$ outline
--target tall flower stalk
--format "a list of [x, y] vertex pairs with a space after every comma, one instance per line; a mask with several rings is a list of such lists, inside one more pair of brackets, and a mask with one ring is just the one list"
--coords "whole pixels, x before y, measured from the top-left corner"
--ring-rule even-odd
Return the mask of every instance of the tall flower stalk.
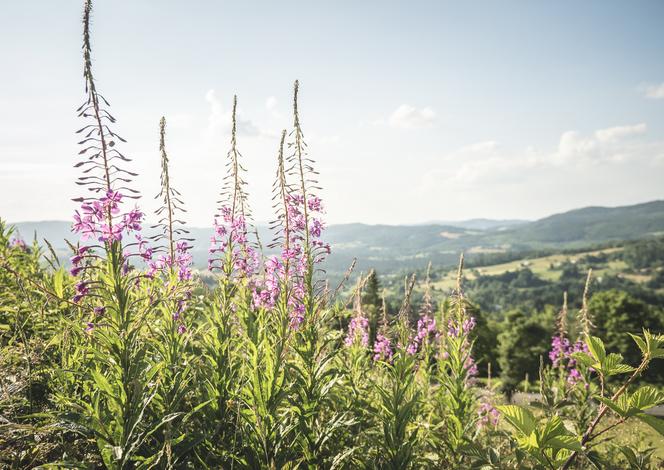
[[248, 220], [250, 213], [245, 190], [246, 183], [243, 177], [245, 170], [241, 163], [242, 156], [237, 146], [237, 97], [234, 96], [232, 113], [231, 146], [228, 152], [226, 166], [227, 172], [223, 180], [221, 195], [217, 213], [214, 220], [214, 230], [209, 251], [208, 269], [212, 271], [219, 270], [227, 278], [237, 277], [246, 278], [250, 277], [254, 274], [258, 264], [257, 253], [248, 243]]
[[[109, 104], [98, 92], [92, 69], [90, 36], [91, 0], [86, 0], [83, 18], [83, 51], [85, 84], [87, 99], [79, 109], [79, 116], [92, 121], [77, 132], [84, 134], [79, 154], [87, 157], [74, 166], [84, 169], [78, 183], [94, 194], [77, 198], [81, 205], [74, 217], [74, 229], [87, 244], [78, 246], [72, 260], [72, 274], [79, 277], [73, 301], [92, 313], [84, 333], [91, 336], [85, 356], [90, 358], [81, 378], [87, 385], [82, 388], [80, 396], [62, 396], [64, 418], [86, 429], [95, 440], [104, 464], [109, 468], [129, 468], [149, 434], [169, 419], [160, 417], [157, 422], [147, 419], [146, 411], [155, 393], [149, 384], [157, 370], [147, 359], [149, 347], [141, 338], [152, 301], [137, 288], [142, 277], [128, 263], [140, 243], [131, 237], [140, 234], [143, 214], [137, 207], [122, 213], [121, 206], [124, 200], [138, 197], [138, 192], [127, 186], [135, 174], [121, 168], [119, 163], [131, 161], [116, 149], [116, 141], [125, 141], [110, 129], [115, 120], [105, 107]], [[123, 236], [129, 236], [127, 243], [123, 244]]]
[[[179, 280], [183, 281], [191, 279], [191, 271], [192, 257], [189, 253], [191, 247], [188, 243], [193, 240], [185, 236], [190, 232], [184, 227], [185, 223], [181, 218], [186, 211], [181, 193], [172, 186], [169, 170], [169, 158], [167, 153], [165, 140], [166, 134], [166, 119], [162, 117], [159, 124], [159, 148], [161, 159], [161, 174], [160, 178], [161, 188], [155, 199], [160, 199], [162, 204], [155, 212], [159, 222], [151, 228], [160, 230], [151, 239], [155, 246], [154, 248], [146, 248], [144, 243], [140, 243], [142, 257], [148, 261], [148, 274], [153, 275], [160, 271], [166, 274], [176, 274]], [[157, 260], [153, 260], [153, 254], [157, 254]]]
[[411, 307], [411, 297], [415, 282], [415, 275], [404, 280], [404, 298], [398, 314], [396, 329], [397, 344], [390, 362], [382, 360], [377, 363], [380, 373], [376, 375], [372, 382], [375, 398], [373, 411], [379, 424], [378, 429], [370, 434], [377, 453], [371, 457], [380, 468], [403, 469], [421, 467], [424, 463], [421, 444], [421, 432], [417, 424], [421, 413], [422, 401], [422, 392], [415, 379], [418, 365], [416, 356], [408, 352], [407, 346], [410, 336], [408, 320]]
[[[190, 450], [197, 435], [187, 434], [187, 422], [193, 413], [188, 407], [187, 400], [191, 398], [194, 373], [192, 367], [193, 357], [190, 348], [189, 326], [193, 323], [188, 311], [193, 288], [191, 268], [192, 258], [189, 252], [191, 239], [185, 237], [188, 232], [182, 219], [185, 211], [181, 193], [174, 188], [170, 176], [169, 159], [166, 148], [166, 119], [162, 117], [159, 124], [159, 149], [161, 164], [160, 190], [155, 199], [161, 200], [161, 205], [155, 212], [159, 222], [152, 228], [160, 231], [151, 238], [154, 247], [147, 247], [147, 243], [141, 239], [139, 243], [141, 256], [147, 261], [149, 282], [147, 288], [151, 295], [161, 300], [154, 310], [162, 315], [154, 318], [154, 334], [153, 345], [155, 352], [155, 363], [159, 368], [158, 383], [152, 412], [157, 416], [169, 416], [169, 420], [154, 437], [159, 443], [159, 451], [153, 458], [153, 464], [173, 468], [178, 465]], [[201, 408], [205, 403], [195, 408]]]
[[320, 239], [324, 226], [321, 216], [323, 212], [322, 200], [314, 193], [321, 188], [315, 178], [317, 173], [313, 166], [315, 161], [309, 156], [301, 125], [298, 100], [299, 96], [299, 80], [294, 82], [293, 101], [293, 129], [290, 134], [291, 140], [288, 145], [292, 152], [287, 159], [288, 165], [287, 174], [298, 182], [292, 188], [286, 199], [285, 215], [288, 220], [290, 237], [287, 256], [292, 256], [296, 262], [296, 277], [293, 291], [297, 302], [293, 326], [297, 327], [307, 318], [312, 318], [317, 309], [317, 292], [315, 279], [316, 265], [321, 262], [330, 251], [330, 247]]
[[468, 302], [464, 294], [462, 285], [464, 260], [463, 253], [460, 258], [457, 273], [456, 286], [451, 299], [450, 312], [443, 317], [447, 320], [447, 331], [441, 335], [439, 364], [437, 370], [437, 379], [440, 384], [437, 395], [437, 401], [445, 408], [437, 414], [443, 417], [443, 431], [436, 437], [440, 447], [439, 459], [447, 465], [455, 467], [463, 464], [464, 456], [461, 449], [470, 442], [477, 429], [478, 414], [477, 409], [477, 397], [474, 387], [477, 368], [472, 356], [472, 344], [471, 333], [475, 326], [475, 320], [468, 312]]

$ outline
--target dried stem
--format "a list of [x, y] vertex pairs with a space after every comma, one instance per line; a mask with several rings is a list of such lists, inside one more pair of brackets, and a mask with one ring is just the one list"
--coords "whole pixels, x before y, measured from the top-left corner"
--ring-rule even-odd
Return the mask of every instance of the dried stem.
[[589, 290], [592, 277], [592, 269], [589, 269], [587, 276], [583, 294], [582, 303], [582, 307], [580, 311], [581, 321], [583, 331], [586, 337], [590, 337], [591, 329], [594, 326], [590, 318], [588, 307], [588, 302]]
[[169, 173], [169, 161], [165, 146], [165, 130], [166, 122], [165, 117], [162, 117], [160, 121], [160, 146], [161, 158], [163, 191], [167, 210], [168, 223], [167, 227], [170, 259], [174, 261], [175, 253], [175, 246], [173, 234], [173, 207], [171, 199], [171, 193]]

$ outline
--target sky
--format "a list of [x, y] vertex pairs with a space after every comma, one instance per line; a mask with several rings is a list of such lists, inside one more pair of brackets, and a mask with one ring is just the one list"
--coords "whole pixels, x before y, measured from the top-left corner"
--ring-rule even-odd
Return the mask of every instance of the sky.
[[[116, 132], [127, 140], [121, 151], [134, 159], [127, 168], [140, 173], [133, 185], [144, 194], [139, 205], [148, 213], [155, 211], [159, 180], [158, 122], [165, 115], [173, 185], [184, 195], [190, 225], [208, 226], [212, 224], [229, 146], [230, 112], [234, 93], [239, 101], [239, 146], [248, 175], [250, 199], [257, 222], [272, 220], [271, 189], [281, 128], [291, 129], [293, 80], [300, 79], [300, 115], [311, 156], [316, 160], [329, 223], [352, 222], [402, 224], [481, 217], [532, 219], [588, 205], [617, 206], [664, 198], [664, 1], [440, 1], [436, 0], [236, 1], [99, 0], [95, 4], [92, 27], [93, 67], [99, 91], [111, 102]], [[81, 45], [82, 0], [37, 0], [0, 3], [0, 217], [11, 222], [70, 219], [81, 191], [76, 185], [77, 129], [85, 125], [74, 112], [84, 98]]]

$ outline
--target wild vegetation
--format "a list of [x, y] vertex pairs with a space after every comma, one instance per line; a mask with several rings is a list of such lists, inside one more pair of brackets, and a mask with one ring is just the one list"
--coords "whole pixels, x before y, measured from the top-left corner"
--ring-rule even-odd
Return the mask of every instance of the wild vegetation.
[[[166, 122], [162, 117], [158, 133], [161, 167], [160, 207], [154, 215], [156, 236], [143, 235], [144, 214], [138, 206], [139, 194], [132, 184], [131, 160], [119, 149], [125, 141], [115, 132], [115, 121], [93, 75], [90, 32], [91, 0], [85, 0], [83, 50], [86, 98], [78, 113], [81, 118], [78, 184], [84, 191], [72, 221], [77, 238], [68, 268], [62, 267], [50, 246], [28, 245], [0, 222], [0, 464], [9, 468], [463, 468], [656, 468], [658, 456], [648, 443], [662, 441], [664, 422], [648, 412], [664, 402], [664, 392], [642, 379], [664, 358], [661, 314], [634, 306], [644, 317], [626, 313], [627, 329], [617, 313], [635, 301], [611, 290], [589, 297], [590, 273], [580, 296], [577, 316], [561, 291], [562, 307], [541, 321], [517, 311], [504, 316], [509, 326], [499, 333], [501, 381], [492, 378], [490, 326], [464, 289], [463, 256], [456, 270], [451, 295], [439, 297], [430, 273], [405, 277], [398, 308], [391, 312], [375, 272], [362, 275], [350, 290], [328, 284], [320, 266], [332, 249], [326, 242], [314, 162], [308, 152], [299, 111], [299, 82], [294, 83], [292, 129], [283, 131], [275, 149], [274, 216], [270, 246], [277, 254], [268, 255], [253, 234], [235, 117], [209, 250], [208, 268], [216, 277], [211, 290], [192, 271], [191, 242], [185, 223], [185, 196], [176, 190], [177, 175], [170, 175]], [[533, 355], [539, 360], [531, 375], [537, 392], [516, 401], [517, 377], [530, 368]], [[619, 437], [623, 429], [647, 433], [638, 443]], [[535, 282], [530, 274], [518, 274], [518, 283]], [[536, 346], [546, 343], [545, 356]]]

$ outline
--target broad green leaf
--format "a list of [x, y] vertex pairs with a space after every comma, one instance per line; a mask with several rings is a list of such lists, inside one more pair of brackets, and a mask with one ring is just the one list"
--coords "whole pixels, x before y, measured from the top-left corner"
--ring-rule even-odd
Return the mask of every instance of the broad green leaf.
[[631, 333], [628, 333], [632, 338], [635, 342], [640, 350], [644, 356], [647, 352], [647, 346], [643, 339], [640, 337]]
[[629, 404], [633, 407], [642, 411], [664, 403], [664, 393], [659, 392], [658, 390], [651, 386], [645, 386], [640, 388], [630, 397]]
[[548, 420], [540, 434], [540, 442], [542, 446], [546, 446], [550, 440], [556, 437], [561, 436], [567, 433], [567, 431], [562, 421], [559, 416], [554, 416]]
[[598, 362], [592, 357], [588, 354], [584, 352], [576, 352], [571, 354], [571, 357], [578, 362], [588, 367], [593, 367], [598, 365]]
[[610, 398], [597, 396], [596, 398], [608, 407], [617, 414], [621, 416], [627, 416], [629, 409], [629, 404], [626, 395], [622, 395], [616, 402], [611, 400]]
[[616, 353], [612, 353], [607, 355], [602, 366], [602, 371], [608, 376], [631, 372], [635, 369], [627, 364], [622, 363], [622, 355]]
[[518, 430], [525, 436], [528, 436], [535, 430], [537, 423], [535, 418], [529, 410], [516, 405], [504, 405], [498, 407], [499, 410], [508, 422]]
[[590, 351], [592, 355], [598, 363], [603, 363], [606, 357], [605, 347], [601, 339], [597, 337], [591, 336], [587, 338], [587, 344]]
[[562, 435], [549, 440], [547, 445], [555, 449], [565, 449], [578, 452], [582, 451], [582, 447], [579, 439], [573, 436], [569, 435]]

